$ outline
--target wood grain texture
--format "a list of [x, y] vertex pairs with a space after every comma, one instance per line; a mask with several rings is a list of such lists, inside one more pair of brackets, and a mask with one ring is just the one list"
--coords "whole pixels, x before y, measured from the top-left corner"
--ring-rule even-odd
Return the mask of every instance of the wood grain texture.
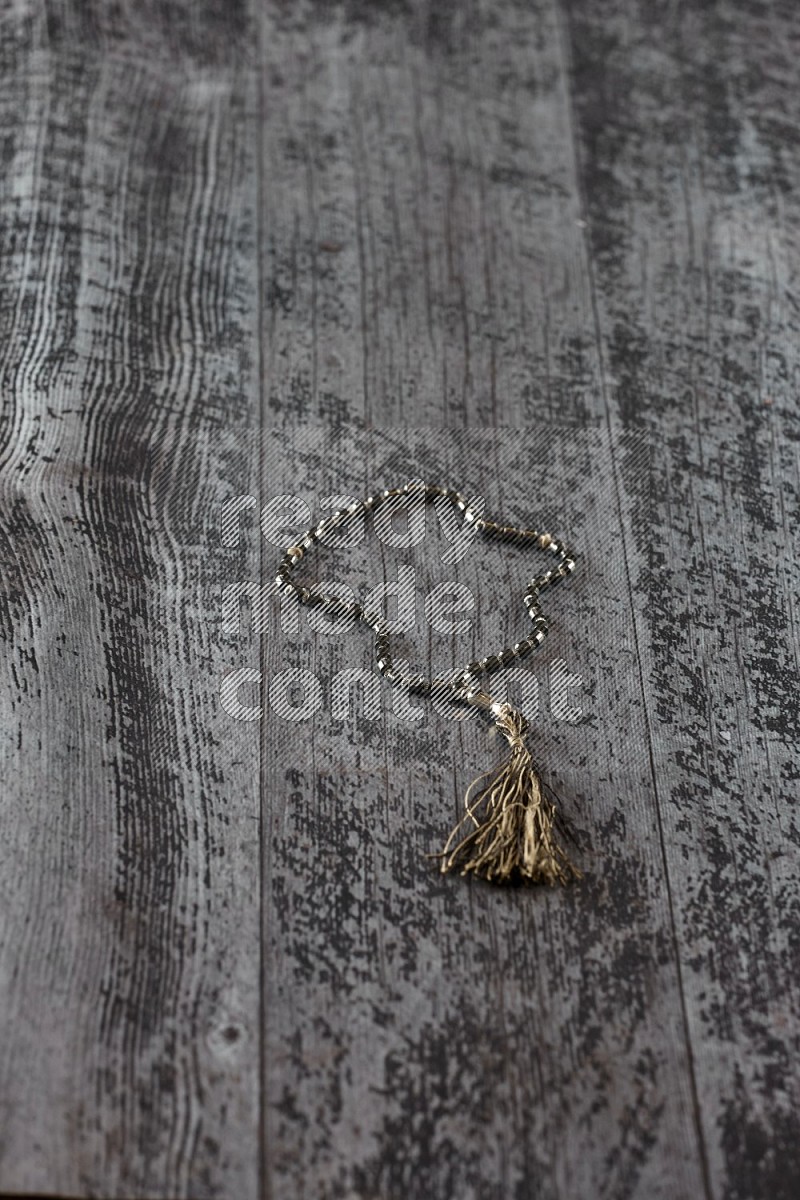
[[178, 48], [150, 27], [147, 10], [119, 13], [120, 29], [104, 29], [104, 14], [73, 7], [4, 14], [16, 42], [3, 38], [2, 116], [5, 160], [1, 191], [3, 627], [7, 647], [3, 691], [2, 981], [0, 1184], [5, 1191], [102, 1196], [254, 1195], [258, 1188], [259, 1037], [258, 884], [258, 773], [236, 728], [220, 737], [212, 678], [223, 669], [224, 646], [208, 610], [210, 513], [218, 482], [234, 485], [250, 446], [244, 434], [257, 419], [255, 376], [253, 151], [247, 135], [255, 117], [252, 78], [195, 56], [190, 9]]
[[[800, 22], [790, 3], [513, 0], [161, 4], [10, 3], [0, 17], [0, 342], [3, 565], [3, 838], [0, 842], [0, 1191], [111, 1197], [372, 1200], [785, 1199], [800, 1188], [797, 567], [798, 99], [794, 73]], [[416, 474], [484, 494], [491, 512], [550, 525], [579, 549], [579, 572], [547, 601], [553, 632], [517, 687], [539, 702], [533, 744], [576, 829], [586, 881], [564, 892], [502, 892], [438, 875], [427, 859], [453, 823], [465, 785], [496, 753], [478, 722], [400, 716], [382, 689], [380, 718], [332, 710], [336, 674], [371, 662], [366, 638], [284, 630], [272, 603], [263, 634], [222, 620], [225, 586], [269, 582], [279, 553], [259, 532], [258, 507], [278, 494], [355, 496]], [[411, 659], [442, 667], [516, 631], [528, 560], [493, 549], [446, 567], [433, 521], [421, 547], [390, 552], [375, 539], [307, 561], [302, 572], [364, 589], [411, 565], [420, 586], [415, 628], [401, 643]], [[443, 578], [462, 581], [478, 599], [469, 635], [432, 633], [420, 597]], [[308, 724], [280, 718], [276, 689], [287, 667], [319, 678], [322, 706]], [[238, 667], [261, 671], [261, 721], [233, 721], [220, 704], [220, 680]], [[251, 494], [237, 546], [221, 544], [218, 519], [226, 499]], [[558, 664], [576, 676], [565, 717]]]
[[[655, 453], [649, 478], [622, 458], [624, 485], [640, 502], [630, 529], [638, 561], [635, 583], [641, 613], [637, 632], [662, 843], [668, 879], [698, 1122], [709, 1191], [731, 1197], [795, 1194], [800, 1174], [797, 1152], [798, 877], [797, 778], [798, 743], [795, 525], [798, 501], [796, 175], [780, 131], [797, 103], [787, 84], [798, 34], [794, 13], [786, 7], [739, 6], [658, 13], [646, 27], [639, 10], [621, 4], [602, 28], [584, 7], [572, 12], [576, 107], [582, 132], [582, 180], [586, 191], [604, 356], [620, 430], [643, 433]], [[601, 98], [616, 133], [610, 136], [596, 118]], [[682, 112], [664, 113], [668, 96], [680, 96]], [[651, 47], [649, 64], [635, 50], [642, 44]]]

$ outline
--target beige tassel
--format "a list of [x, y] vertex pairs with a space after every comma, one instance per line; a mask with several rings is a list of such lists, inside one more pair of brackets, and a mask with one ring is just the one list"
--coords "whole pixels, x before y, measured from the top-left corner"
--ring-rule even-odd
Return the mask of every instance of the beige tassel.
[[508, 741], [512, 753], [502, 766], [490, 769], [471, 784], [465, 796], [466, 813], [449, 837], [443, 851], [434, 857], [441, 858], [441, 871], [476, 875], [492, 882], [505, 883], [516, 882], [562, 884], [583, 876], [557, 841], [555, 836], [556, 808], [543, 792], [542, 784], [524, 740], [527, 724], [524, 716], [506, 703], [493, 702], [483, 692], [472, 692], [468, 701], [492, 712], [497, 727]]

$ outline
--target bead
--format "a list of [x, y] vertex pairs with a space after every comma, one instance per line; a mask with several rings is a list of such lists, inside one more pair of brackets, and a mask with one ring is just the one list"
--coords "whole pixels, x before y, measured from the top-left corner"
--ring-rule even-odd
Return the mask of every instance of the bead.
[[350, 615], [352, 611], [351, 606], [337, 596], [324, 596], [322, 606], [329, 616], [344, 615]]

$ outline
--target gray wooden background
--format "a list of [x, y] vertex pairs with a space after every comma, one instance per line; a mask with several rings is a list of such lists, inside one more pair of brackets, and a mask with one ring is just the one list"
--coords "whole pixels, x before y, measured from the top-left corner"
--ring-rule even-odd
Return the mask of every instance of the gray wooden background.
[[[6, 0], [0, 6], [0, 510], [2, 517], [2, 836], [0, 840], [0, 1192], [84, 1197], [219, 1200], [793, 1200], [800, 1192], [800, 884], [798, 880], [798, 327], [800, 323], [800, 13], [791, 0], [382, 0], [183, 0]], [[477, 721], [401, 720], [383, 692], [380, 719], [331, 707], [335, 674], [370, 662], [366, 637], [286, 633], [269, 605], [262, 633], [225, 622], [225, 587], [271, 579], [278, 553], [259, 532], [259, 508], [283, 492], [308, 500], [397, 484], [416, 474], [485, 495], [489, 513], [548, 525], [579, 550], [578, 571], [546, 604], [553, 630], [529, 669], [534, 748], [575, 829], [585, 881], [565, 891], [501, 891], [436, 874], [428, 860], [456, 818], [464, 785], [498, 753]], [[446, 568], [433, 521], [424, 544], [395, 552], [376, 541], [303, 564], [309, 578], [339, 578], [360, 591], [412, 565], [422, 594], [446, 578], [466, 583], [478, 599], [469, 635], [436, 635], [421, 616], [402, 648], [414, 661], [447, 667], [520, 627], [519, 591], [532, 563], [493, 546]], [[287, 667], [314, 673], [323, 704], [307, 724], [280, 717], [269, 685]], [[221, 706], [221, 680], [240, 667], [262, 672], [262, 719], [234, 721]], [[222, 505], [251, 494], [234, 547], [220, 538]]]

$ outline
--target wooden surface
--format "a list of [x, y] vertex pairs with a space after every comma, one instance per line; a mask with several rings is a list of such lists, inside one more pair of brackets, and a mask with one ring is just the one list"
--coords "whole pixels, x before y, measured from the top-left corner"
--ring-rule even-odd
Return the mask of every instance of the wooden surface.
[[[798, 426], [800, 21], [794, 4], [560, 0], [418, 3], [10, 2], [0, 6], [0, 510], [2, 514], [2, 829], [0, 865], [0, 1192], [84, 1197], [308, 1200], [789, 1200], [800, 1191], [798, 707]], [[436, 874], [427, 858], [451, 828], [465, 785], [498, 754], [478, 722], [399, 717], [382, 689], [380, 719], [332, 710], [335, 675], [371, 663], [366, 637], [286, 633], [269, 605], [263, 633], [225, 621], [225, 587], [271, 579], [278, 553], [259, 532], [258, 510], [276, 495], [360, 494], [414, 475], [484, 495], [489, 513], [549, 525], [579, 550], [577, 574], [547, 601], [552, 633], [526, 676], [535, 750], [575, 828], [586, 880], [564, 891], [501, 891]], [[417, 623], [402, 648], [416, 662], [446, 667], [520, 629], [519, 593], [531, 561], [492, 548], [445, 567], [433, 521], [422, 545], [394, 552], [375, 539], [303, 565], [309, 578], [339, 578], [360, 592], [411, 564], [420, 587]], [[478, 600], [469, 635], [435, 635], [422, 616], [422, 594], [449, 578], [467, 584]], [[322, 707], [306, 725], [279, 717], [269, 685], [287, 667], [311, 671], [322, 684]], [[221, 706], [221, 680], [240, 668], [262, 671], [262, 720], [234, 721]], [[219, 536], [224, 503], [251, 494], [233, 547]]]

